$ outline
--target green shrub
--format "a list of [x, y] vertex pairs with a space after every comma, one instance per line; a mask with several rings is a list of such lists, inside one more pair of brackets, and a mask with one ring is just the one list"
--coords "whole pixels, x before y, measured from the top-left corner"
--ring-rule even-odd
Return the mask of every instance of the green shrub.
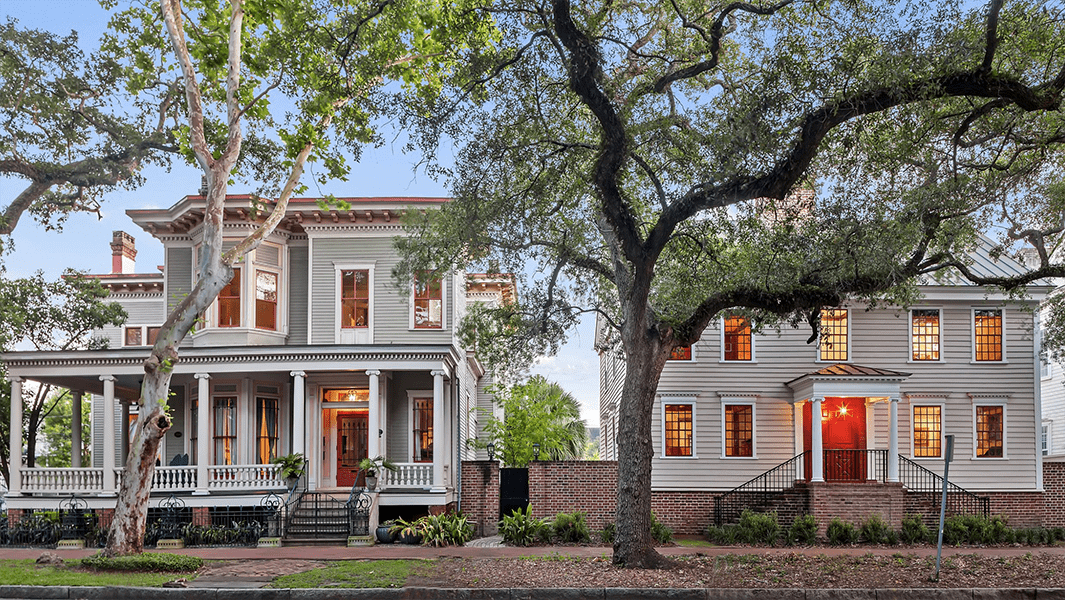
[[657, 520], [656, 515], [652, 511], [651, 518], [651, 537], [659, 544], [666, 544], [673, 541], [673, 534], [672, 529]]
[[991, 518], [989, 530], [990, 543], [1006, 543], [1008, 539], [1010, 531], [1006, 517], [996, 515]]
[[764, 513], [757, 513], [746, 509], [742, 512], [738, 527], [738, 541], [745, 543], [771, 545], [775, 543], [781, 534], [781, 528], [778, 522], [776, 512]]
[[787, 533], [787, 543], [794, 545], [812, 545], [816, 543], [817, 539], [817, 531], [818, 525], [816, 519], [810, 514], [799, 516], [794, 520]]
[[707, 532], [707, 537], [716, 544], [721, 545], [735, 545], [738, 541], [739, 528], [735, 525], [726, 525], [721, 527], [713, 526], [709, 526]]
[[454, 513], [447, 513], [439, 515], [430, 515], [422, 517], [415, 522], [415, 529], [420, 533], [423, 544], [437, 547], [453, 545], [463, 545], [473, 537], [473, 526], [469, 524], [465, 515]]
[[550, 538], [550, 525], [544, 521], [531, 517], [531, 504], [523, 511], [519, 509], [504, 517], [499, 526], [500, 533], [505, 543], [520, 546], [527, 546], [536, 541], [542, 541], [545, 533], [549, 542]]
[[554, 537], [558, 542], [565, 543], [586, 543], [590, 541], [590, 533], [585, 518], [585, 513], [581, 511], [576, 511], [572, 513], [558, 513], [552, 525], [552, 532]]
[[153, 553], [141, 553], [143, 554], [106, 558], [101, 553], [81, 560], [81, 566], [98, 571], [155, 572], [193, 572], [199, 569], [203, 564], [203, 559], [198, 557], [175, 554]]
[[901, 541], [908, 544], [921, 544], [930, 542], [932, 534], [928, 527], [924, 524], [922, 518], [918, 515], [910, 515], [902, 519], [902, 528], [900, 534]]
[[613, 545], [616, 534], [616, 525], [612, 522], [605, 524], [603, 530], [599, 532], [600, 541], [605, 545]]
[[855, 527], [850, 523], [844, 521], [837, 517], [834, 517], [827, 527], [826, 536], [830, 544], [835, 545], [846, 545], [855, 543], [858, 539], [858, 533]]
[[1065, 528], [1061, 527], [1056, 527], [1052, 530], [1053, 540], [1056, 542], [1065, 541]]
[[969, 537], [969, 530], [968, 521], [964, 515], [954, 515], [945, 519], [943, 527], [943, 543], [947, 545], [952, 545], [956, 546], [968, 541]]
[[889, 545], [897, 545], [899, 542], [899, 533], [894, 530], [890, 529], [887, 532], [884, 542]]
[[885, 543], [887, 539], [887, 535], [890, 530], [888, 525], [879, 514], [873, 514], [860, 524], [859, 531], [860, 539], [867, 543], [878, 544]]

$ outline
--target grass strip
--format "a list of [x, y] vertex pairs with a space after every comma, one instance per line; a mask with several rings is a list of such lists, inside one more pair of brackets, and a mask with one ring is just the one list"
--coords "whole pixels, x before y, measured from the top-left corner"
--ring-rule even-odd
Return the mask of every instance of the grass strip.
[[319, 588], [324, 587], [361, 588], [390, 588], [403, 587], [411, 575], [425, 575], [432, 571], [433, 561], [427, 560], [348, 560], [335, 562], [325, 567], [294, 574], [281, 576], [275, 579], [268, 587], [277, 588]]
[[81, 565], [79, 560], [68, 561], [64, 567], [43, 566], [38, 568], [32, 559], [17, 560], [13, 559], [1, 559], [0, 564], [0, 585], [65, 586], [120, 586], [157, 587], [168, 581], [181, 577], [192, 578], [195, 571], [160, 573], [95, 571], [75, 570]]

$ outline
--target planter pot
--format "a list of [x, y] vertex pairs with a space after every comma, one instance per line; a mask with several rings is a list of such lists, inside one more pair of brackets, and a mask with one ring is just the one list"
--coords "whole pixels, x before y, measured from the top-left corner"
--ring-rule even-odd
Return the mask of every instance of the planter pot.
[[376, 539], [378, 543], [388, 544], [394, 542], [389, 526], [378, 526], [376, 529]]
[[404, 544], [413, 545], [419, 544], [421, 541], [421, 536], [416, 534], [401, 533], [398, 537], [398, 541]]
[[376, 490], [378, 479], [376, 476], [367, 475], [365, 478], [366, 488], [367, 490], [372, 491]]

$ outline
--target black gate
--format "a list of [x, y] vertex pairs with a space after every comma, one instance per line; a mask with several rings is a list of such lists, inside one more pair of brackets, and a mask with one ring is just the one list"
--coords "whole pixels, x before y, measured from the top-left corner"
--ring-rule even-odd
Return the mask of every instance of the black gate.
[[500, 518], [511, 513], [515, 510], [524, 509], [529, 505], [528, 468], [500, 468]]

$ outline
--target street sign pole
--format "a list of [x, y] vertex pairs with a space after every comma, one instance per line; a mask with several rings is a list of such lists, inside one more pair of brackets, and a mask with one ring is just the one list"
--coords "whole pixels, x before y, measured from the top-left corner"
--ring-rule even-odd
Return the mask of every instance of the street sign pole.
[[934, 580], [939, 581], [943, 540], [945, 517], [945, 511], [947, 500], [947, 493], [949, 482], [948, 478], [949, 474], [949, 465], [952, 459], [954, 443], [954, 435], [946, 435], [946, 446], [944, 454], [945, 464], [944, 462], [943, 484], [939, 522], [937, 550], [936, 568]]

